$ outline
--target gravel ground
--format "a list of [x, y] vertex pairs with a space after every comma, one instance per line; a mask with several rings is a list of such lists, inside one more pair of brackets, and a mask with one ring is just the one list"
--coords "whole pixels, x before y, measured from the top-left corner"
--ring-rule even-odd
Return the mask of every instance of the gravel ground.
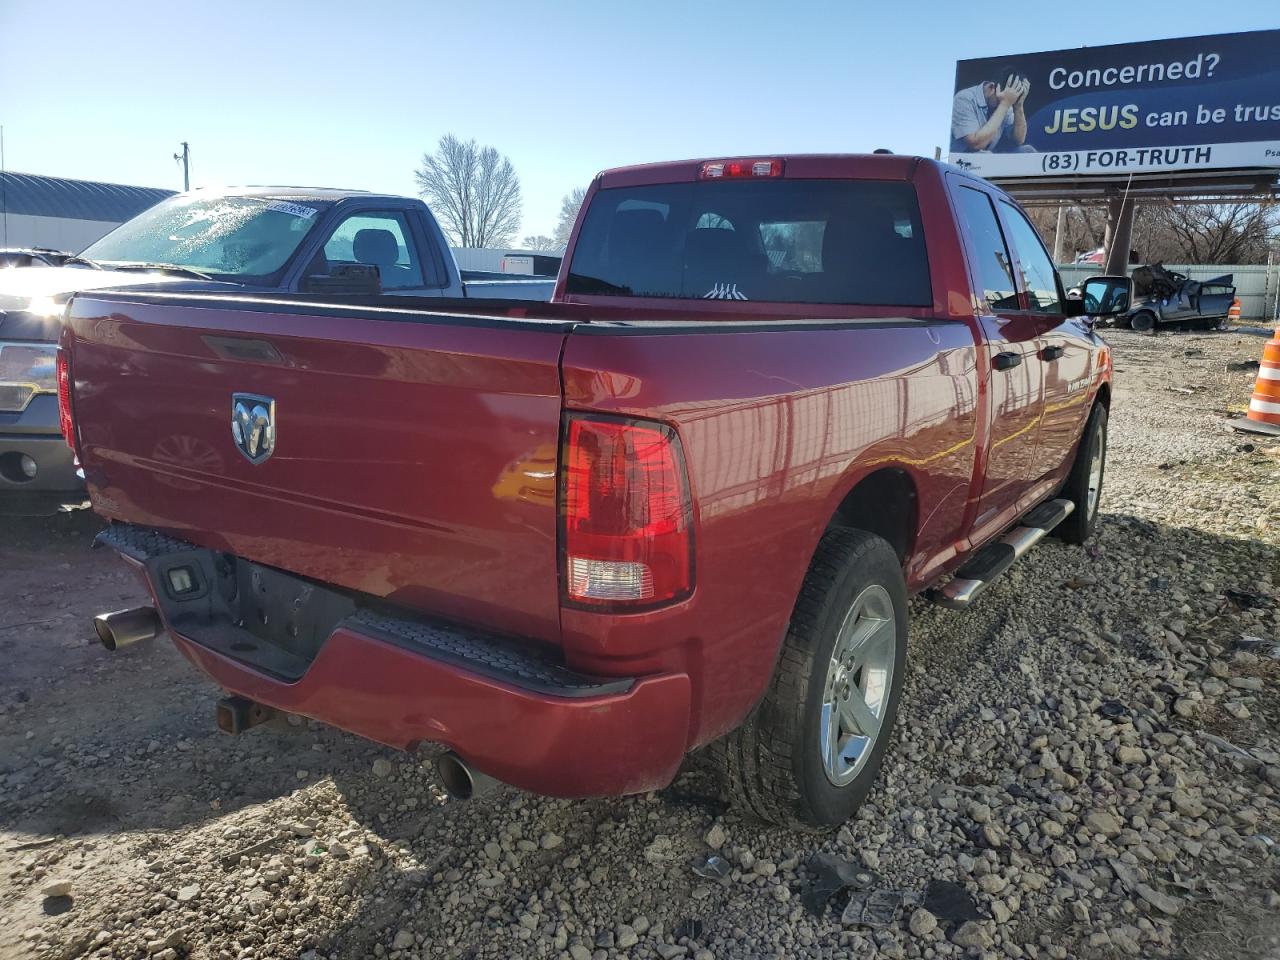
[[[298, 718], [229, 738], [211, 723], [216, 692], [165, 642], [106, 655], [94, 642], [89, 615], [144, 600], [131, 575], [109, 554], [87, 550], [98, 522], [88, 513], [12, 523], [0, 545], [0, 957], [325, 958], [901, 957], [1280, 957], [1280, 703], [1280, 443], [1226, 431], [1223, 416], [1246, 403], [1254, 372], [1231, 366], [1260, 355], [1262, 339], [1235, 334], [1141, 335], [1112, 332], [1118, 371], [1101, 533], [1083, 550], [1051, 541], [1036, 549], [970, 611], [959, 614], [914, 602], [908, 685], [896, 735], [879, 785], [857, 818], [829, 837], [785, 832], [746, 822], [722, 804], [715, 781], [694, 761], [670, 789], [645, 797], [571, 803], [501, 791], [464, 805], [444, 798], [428, 753], [405, 757]], [[898, 913], [881, 929], [842, 923], [845, 891], [818, 917], [804, 904], [817, 851], [854, 861], [876, 888], [902, 895]], [[977, 910], [968, 922], [920, 905], [927, 883], [958, 881]], [[721, 881], [695, 876], [689, 863], [715, 849], [733, 868]]]

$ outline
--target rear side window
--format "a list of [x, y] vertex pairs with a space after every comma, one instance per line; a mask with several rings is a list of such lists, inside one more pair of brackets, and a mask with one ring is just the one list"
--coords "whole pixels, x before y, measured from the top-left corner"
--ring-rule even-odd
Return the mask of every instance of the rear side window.
[[1010, 255], [993, 206], [986, 193], [967, 187], [961, 187], [955, 191], [960, 215], [973, 248], [979, 274], [977, 281], [982, 289], [982, 294], [991, 309], [1005, 311], [1020, 309], [1013, 275]]
[[1033, 312], [1050, 313], [1061, 313], [1056, 272], [1040, 238], [1033, 227], [1020, 210], [1010, 204], [1002, 202], [1014, 247], [1017, 253], [1025, 287], [1029, 296], [1029, 307]]
[[359, 213], [348, 217], [340, 223], [324, 246], [323, 252], [327, 265], [362, 263], [378, 267], [383, 289], [419, 288], [424, 286], [423, 274], [416, 250], [410, 239], [410, 232], [402, 214], [388, 211]]
[[582, 224], [566, 285], [568, 294], [865, 305], [929, 306], [933, 301], [915, 186], [900, 182], [793, 180], [705, 181], [608, 189], [596, 192]]

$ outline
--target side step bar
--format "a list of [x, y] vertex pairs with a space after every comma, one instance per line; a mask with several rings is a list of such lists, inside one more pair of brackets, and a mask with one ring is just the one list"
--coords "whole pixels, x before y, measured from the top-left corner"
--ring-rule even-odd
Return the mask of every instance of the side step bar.
[[1073, 512], [1075, 504], [1068, 499], [1056, 499], [1045, 502], [1023, 517], [1022, 521], [999, 540], [989, 544], [978, 551], [957, 570], [952, 580], [928, 592], [929, 598], [940, 605], [953, 609], [965, 609], [996, 579], [1054, 528]]

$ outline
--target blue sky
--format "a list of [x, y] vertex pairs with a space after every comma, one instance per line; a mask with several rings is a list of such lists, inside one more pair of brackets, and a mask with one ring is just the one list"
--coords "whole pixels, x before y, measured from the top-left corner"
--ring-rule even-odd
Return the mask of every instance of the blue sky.
[[493, 145], [510, 157], [522, 180], [525, 212], [520, 235], [552, 232], [561, 196], [608, 166], [700, 156], [815, 151], [855, 152], [883, 148], [929, 155], [946, 140], [955, 60], [1057, 48], [1277, 27], [1280, 17], [1275, 0], [1141, 4], [846, 2], [545, 2], [226, 2], [203, 4], [0, 0], [4, 85], [0, 108], [9, 170], [179, 188], [182, 176], [171, 156], [184, 138], [192, 144], [193, 185], [258, 183], [339, 186], [412, 194], [418, 160], [445, 132]]

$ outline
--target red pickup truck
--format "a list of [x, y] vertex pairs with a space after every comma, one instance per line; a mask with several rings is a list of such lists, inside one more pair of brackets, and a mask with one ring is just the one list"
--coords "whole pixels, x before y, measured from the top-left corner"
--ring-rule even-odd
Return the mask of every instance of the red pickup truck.
[[303, 714], [398, 748], [432, 740], [449, 746], [439, 769], [449, 791], [463, 797], [491, 778], [554, 796], [621, 794], [662, 788], [692, 750], [709, 745], [744, 808], [777, 823], [836, 824], [854, 812], [874, 780], [903, 685], [909, 595], [924, 592], [960, 608], [1050, 529], [1078, 544], [1094, 529], [1104, 464], [1112, 362], [1086, 316], [1120, 313], [1132, 294], [1125, 278], [1092, 278], [1069, 300], [1041, 242], [1021, 209], [992, 185], [930, 160], [885, 155], [760, 158], [658, 164], [606, 171], [591, 185], [550, 304], [96, 290], [72, 301], [58, 367], [64, 429], [84, 468], [95, 510], [112, 522], [101, 538], [143, 571], [155, 606], [98, 617], [97, 631], [110, 649], [166, 630], [183, 653], [228, 692], [218, 723], [235, 732], [278, 710]]

